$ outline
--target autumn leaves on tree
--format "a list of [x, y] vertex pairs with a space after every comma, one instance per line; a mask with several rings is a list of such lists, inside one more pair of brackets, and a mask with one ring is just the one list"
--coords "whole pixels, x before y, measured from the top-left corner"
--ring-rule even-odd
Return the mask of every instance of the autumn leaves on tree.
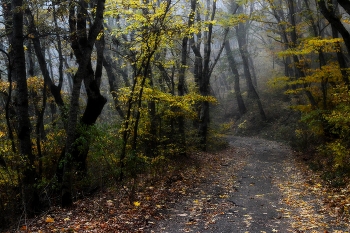
[[[186, 154], [186, 125], [198, 117], [197, 111], [215, 101], [209, 94], [209, 69], [211, 37], [216, 3], [207, 1], [207, 9], [213, 8], [209, 25], [209, 36], [206, 42], [204, 69], [205, 76], [196, 76], [202, 92], [188, 86], [188, 58], [190, 54], [187, 49], [189, 38], [201, 34], [204, 20], [196, 22], [194, 15], [201, 15], [202, 6], [196, 5], [196, 1], [191, 2], [191, 11], [181, 10], [180, 4], [169, 1], [150, 2], [130, 1], [63, 1], [59, 2], [43, 1], [28, 2], [24, 1], [4, 1], [2, 5], [5, 22], [6, 48], [0, 50], [7, 58], [8, 81], [1, 81], [5, 102], [7, 135], [3, 145], [10, 143], [11, 147], [4, 147], [5, 154], [1, 156], [2, 165], [10, 172], [9, 176], [17, 170], [18, 182], [11, 185], [21, 185], [23, 192], [24, 208], [29, 215], [34, 212], [40, 201], [38, 185], [45, 180], [57, 182], [63, 206], [70, 206], [73, 202], [75, 182], [80, 182], [87, 176], [88, 168], [87, 161], [90, 147], [95, 138], [89, 132], [102, 112], [107, 101], [106, 97], [102, 94], [104, 68], [119, 117], [108, 115], [120, 120], [120, 125], [111, 137], [116, 137], [121, 143], [115, 154], [114, 164], [117, 168], [120, 180], [136, 172], [129, 172], [136, 160], [160, 159], [169, 154]], [[199, 125], [199, 133], [200, 141], [205, 149], [209, 111], [204, 109]], [[18, 154], [22, 156], [21, 169], [11, 161]], [[55, 148], [48, 147], [59, 134], [61, 143]], [[176, 41], [184, 41], [182, 51], [177, 49]], [[177, 91], [175, 87], [177, 81], [177, 71], [180, 77]], [[57, 65], [46, 59], [55, 57]], [[56, 105], [59, 110], [59, 118], [57, 114]], [[200, 45], [192, 45], [199, 49]], [[185, 18], [190, 15], [190, 20]]]

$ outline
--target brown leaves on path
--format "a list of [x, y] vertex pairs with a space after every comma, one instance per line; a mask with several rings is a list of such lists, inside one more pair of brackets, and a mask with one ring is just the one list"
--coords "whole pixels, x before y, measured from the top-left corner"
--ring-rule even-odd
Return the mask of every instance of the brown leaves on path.
[[[190, 191], [206, 177], [211, 177], [221, 166], [225, 166], [228, 162], [225, 156], [208, 153], [196, 153], [187, 158], [180, 159], [176, 162], [168, 165], [176, 170], [169, 168], [167, 174], [162, 174], [156, 178], [150, 180], [148, 176], [140, 177], [135, 195], [130, 202], [130, 183], [125, 185], [108, 189], [93, 196], [82, 199], [75, 202], [73, 207], [69, 209], [63, 209], [59, 207], [52, 207], [50, 210], [36, 218], [20, 221], [17, 228], [8, 232], [108, 232], [149, 232], [154, 226], [157, 221], [163, 218], [162, 211], [178, 202], [178, 200], [188, 195]], [[222, 213], [215, 203], [210, 203], [209, 199], [196, 199], [193, 203], [193, 213], [204, 208], [213, 209], [213, 215]], [[220, 153], [231, 153], [233, 149], [230, 148]], [[188, 224], [195, 224], [195, 219]], [[210, 218], [208, 213], [208, 222], [212, 221]], [[225, 194], [223, 194], [222, 198], [225, 198]]]
[[[77, 201], [72, 209], [62, 209], [58, 207], [54, 207], [37, 218], [19, 222], [18, 227], [11, 232], [167, 232], [164, 226], [159, 225], [168, 215], [170, 209], [175, 213], [173, 224], [179, 224], [175, 221], [180, 219], [183, 223], [181, 232], [200, 232], [216, 228], [215, 223], [223, 216], [230, 221], [229, 216], [234, 216], [237, 205], [229, 198], [235, 191], [236, 173], [246, 166], [246, 158], [249, 154], [248, 144], [242, 144], [239, 148], [229, 148], [217, 153], [199, 153], [191, 155], [190, 158], [181, 158], [177, 163], [169, 164], [169, 168], [176, 167], [176, 169], [168, 169], [165, 174], [161, 174], [155, 179], [150, 179], [146, 176], [140, 177], [134, 198], [130, 201], [129, 183], [122, 186], [111, 188], [96, 195]], [[283, 194], [283, 208], [279, 209], [281, 213], [281, 219], [287, 219], [296, 233], [306, 232], [341, 233], [350, 232], [350, 210], [350, 193], [349, 186], [339, 189], [330, 188], [321, 180], [319, 175], [312, 172], [301, 162], [294, 157], [290, 157], [284, 163], [282, 178], [274, 179], [274, 183]], [[252, 221], [247, 215], [245, 221]], [[264, 146], [260, 146], [258, 150], [264, 150]]]

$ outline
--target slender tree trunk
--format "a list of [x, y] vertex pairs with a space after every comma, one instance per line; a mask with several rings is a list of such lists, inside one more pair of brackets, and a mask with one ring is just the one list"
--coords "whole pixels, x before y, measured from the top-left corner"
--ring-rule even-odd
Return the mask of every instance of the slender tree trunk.
[[246, 27], [244, 23], [240, 23], [239, 25], [235, 27], [236, 31], [238, 44], [239, 46], [239, 50], [242, 58], [243, 68], [247, 86], [248, 92], [248, 97], [255, 98], [256, 98], [255, 93], [256, 92], [255, 88], [253, 84], [252, 77], [249, 67], [248, 51], [247, 46], [247, 40], [246, 36], [247, 32], [246, 31]]
[[[193, 72], [194, 76], [194, 81], [197, 87], [199, 88], [200, 84], [200, 80], [202, 76], [203, 70], [203, 58], [201, 53], [202, 35], [202, 31], [200, 30], [196, 35], [194, 33], [190, 38], [190, 46], [193, 52], [195, 57], [194, 60], [194, 68]], [[199, 128], [199, 116], [197, 121], [197, 119], [193, 121], [193, 124], [194, 128]], [[201, 21], [201, 17], [199, 12], [196, 12], [196, 21], [199, 22]], [[195, 106], [195, 107], [198, 113], [198, 117], [200, 114], [200, 105]], [[196, 0], [191, 0], [191, 4], [195, 4], [192, 2], [196, 2]], [[195, 40], [195, 35], [197, 40], [196, 42]]]
[[[185, 94], [185, 75], [187, 63], [188, 50], [188, 43], [189, 39], [187, 35], [186, 37], [184, 37], [182, 41], [181, 62], [179, 73], [179, 80], [177, 90], [178, 88], [178, 95], [180, 96], [184, 96]], [[179, 145], [182, 147], [180, 151], [182, 155], [186, 155], [186, 148], [185, 127], [185, 123], [184, 118], [185, 117], [182, 116], [178, 117], [178, 126], [180, 137], [180, 141]], [[191, 3], [191, 10], [189, 16], [188, 24], [188, 28], [192, 27], [192, 26], [194, 22], [196, 5], [196, 1], [192, 0]]]
[[240, 86], [239, 78], [239, 74], [236, 63], [234, 59], [232, 51], [228, 39], [225, 43], [225, 48], [228, 60], [232, 73], [234, 77], [234, 89], [237, 102], [239, 111], [241, 116], [245, 114], [247, 111], [246, 107], [243, 100], [241, 93]]
[[[65, 106], [63, 99], [61, 95], [61, 90], [63, 78], [61, 76], [61, 66], [59, 71], [60, 73], [60, 77], [59, 79], [60, 81], [58, 86], [55, 85], [50, 76], [50, 75], [45, 58], [45, 57], [42, 51], [42, 48], [38, 33], [35, 26], [34, 19], [32, 13], [29, 8], [26, 8], [26, 13], [29, 25], [28, 27], [30, 32], [33, 36], [31, 39], [33, 43], [36, 56], [43, 76], [51, 92], [51, 93], [55, 100], [55, 102], [59, 107], [61, 111], [62, 117], [65, 121], [67, 118]], [[62, 62], [60, 59], [60, 63]]]
[[[209, 61], [210, 63], [211, 48], [213, 28], [213, 24], [209, 23], [208, 28], [207, 35], [205, 39], [204, 48], [203, 55], [204, 53], [203, 62], [203, 71], [199, 81], [199, 91], [202, 96], [210, 96], [210, 67]], [[209, 108], [209, 102], [204, 100], [201, 104], [199, 119], [199, 127], [198, 132], [200, 139], [200, 145], [202, 150], [206, 150], [208, 127], [210, 121]], [[210, 20], [213, 21], [215, 17], [216, 11], [216, 1], [214, 0], [212, 3], [212, 10]], [[209, 10], [209, 1], [207, 1], [207, 6]]]
[[[13, 50], [9, 51], [8, 53], [1, 48], [0, 47], [0, 51], [6, 55], [8, 62], [7, 77], [9, 84], [9, 90], [5, 105], [5, 112], [6, 122], [8, 130], [9, 139], [11, 140], [11, 144], [12, 150], [15, 154], [17, 152], [16, 148], [14, 134], [14, 130], [12, 125], [13, 123], [11, 122], [15, 114], [15, 110], [12, 106], [11, 101], [12, 103], [13, 79]], [[5, 31], [6, 32], [8, 41], [11, 41], [12, 39], [13, 15], [12, 17], [12, 1], [10, 0], [1, 0], [2, 14], [3, 14]]]
[[104, 60], [103, 65], [106, 71], [108, 79], [109, 84], [109, 88], [110, 92], [113, 97], [115, 109], [116, 109], [120, 117], [123, 119], [125, 118], [125, 114], [121, 108], [119, 103], [118, 96], [116, 92], [118, 88], [116, 83], [117, 80], [115, 72], [113, 70], [112, 65], [110, 61], [111, 60], [106, 57], [104, 57]]
[[253, 59], [252, 59], [250, 54], [246, 55], [248, 56], [249, 67], [251, 68], [252, 74], [252, 78], [253, 84], [256, 89], [258, 89], [258, 82], [255, 68]]
[[247, 50], [246, 38], [245, 33], [246, 35], [246, 30], [244, 24], [240, 23], [236, 28], [239, 50], [242, 58], [245, 77], [247, 81], [248, 89], [249, 92], [248, 95], [255, 99], [257, 103], [259, 110], [260, 115], [263, 121], [267, 121], [266, 115], [264, 110], [259, 96], [253, 84], [250, 71], [249, 68], [249, 63], [247, 55], [248, 51]]
[[[11, 144], [12, 152], [15, 153], [17, 152], [15, 143], [14, 134], [12, 126], [10, 112], [14, 110], [12, 109], [10, 109], [10, 104], [12, 100], [12, 92], [13, 88], [12, 77], [12, 67], [10, 55], [6, 52], [4, 50], [0, 49], [0, 51], [6, 55], [8, 62], [7, 75], [7, 79], [9, 83], [9, 88], [8, 93], [5, 104], [5, 113], [6, 123], [8, 131], [8, 136], [11, 142]], [[1, 157], [0, 157], [2, 161], [1, 164], [5, 167], [6, 167], [6, 163], [5, 160]]]
[[[312, 13], [311, 15], [311, 10], [309, 4], [307, 0], [305, 0], [303, 1], [307, 9], [310, 13], [306, 16], [308, 17], [311, 24], [312, 31], [315, 37], [320, 36], [320, 34], [318, 30], [317, 31], [317, 26], [314, 19]], [[328, 82], [328, 78], [322, 78], [321, 84], [321, 88], [323, 97], [323, 109], [327, 109], [327, 94], [328, 86], [327, 88]], [[326, 61], [325, 56], [322, 50], [320, 50], [318, 51], [319, 59], [319, 64], [320, 70], [325, 64], [326, 66]]]

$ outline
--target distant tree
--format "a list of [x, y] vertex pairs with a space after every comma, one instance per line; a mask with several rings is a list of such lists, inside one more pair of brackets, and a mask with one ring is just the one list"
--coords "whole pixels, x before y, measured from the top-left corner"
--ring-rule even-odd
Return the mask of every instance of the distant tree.
[[232, 74], [234, 77], [234, 89], [237, 102], [239, 111], [241, 116], [243, 116], [247, 111], [241, 92], [240, 83], [240, 77], [236, 62], [231, 49], [229, 41], [227, 40], [225, 43], [225, 49], [228, 61]]

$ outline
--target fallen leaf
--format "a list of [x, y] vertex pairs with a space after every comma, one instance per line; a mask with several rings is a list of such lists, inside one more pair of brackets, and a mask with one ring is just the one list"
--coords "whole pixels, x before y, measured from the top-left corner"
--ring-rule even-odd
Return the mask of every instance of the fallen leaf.
[[184, 213], [182, 214], [178, 214], [178, 216], [184, 217], [188, 215], [189, 214]]
[[54, 221], [54, 219], [50, 217], [47, 217], [45, 221], [47, 223], [53, 223]]
[[133, 203], [135, 207], [139, 207], [141, 203], [142, 202], [137, 201], [133, 202]]

